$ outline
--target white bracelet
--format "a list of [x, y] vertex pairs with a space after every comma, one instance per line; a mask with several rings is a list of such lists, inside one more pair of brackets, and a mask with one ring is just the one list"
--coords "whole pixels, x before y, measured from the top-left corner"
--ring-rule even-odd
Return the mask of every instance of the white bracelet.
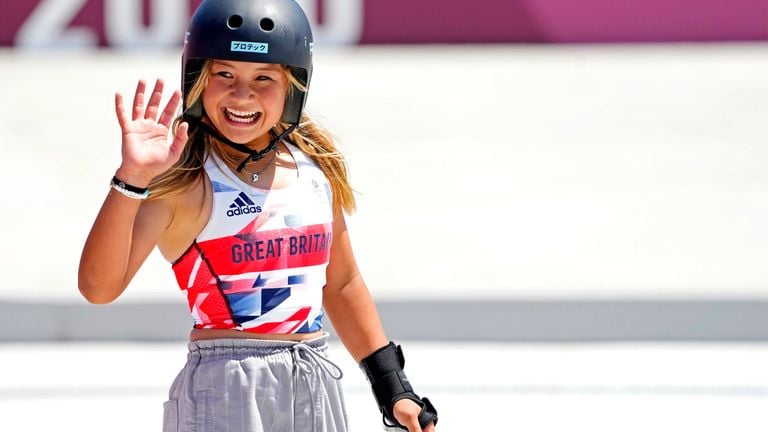
[[113, 182], [111, 185], [112, 188], [120, 193], [125, 196], [132, 199], [143, 200], [147, 199], [149, 195], [149, 190], [147, 190], [143, 193], [137, 193], [129, 190], [122, 187], [118, 184]]

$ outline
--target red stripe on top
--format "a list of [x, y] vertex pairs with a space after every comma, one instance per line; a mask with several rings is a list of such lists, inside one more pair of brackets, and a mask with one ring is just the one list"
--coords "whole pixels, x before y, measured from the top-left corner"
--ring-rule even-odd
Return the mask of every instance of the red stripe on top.
[[[207, 325], [211, 328], [232, 328], [233, 322], [226, 300], [218, 287], [216, 277], [211, 273], [207, 263], [203, 260], [199, 265], [193, 282], [187, 293], [187, 300], [191, 311], [197, 309], [197, 313], [203, 324], [197, 323], [198, 328]], [[182, 289], [186, 289], [198, 258], [201, 259], [198, 249], [194, 245], [180, 260], [175, 263], [173, 268], [178, 282]]]
[[298, 268], [323, 264], [329, 262], [332, 233], [332, 223], [314, 225], [265, 231], [244, 232], [231, 236], [200, 242], [200, 247], [218, 275], [232, 275], [253, 272], [263, 272], [291, 268]]

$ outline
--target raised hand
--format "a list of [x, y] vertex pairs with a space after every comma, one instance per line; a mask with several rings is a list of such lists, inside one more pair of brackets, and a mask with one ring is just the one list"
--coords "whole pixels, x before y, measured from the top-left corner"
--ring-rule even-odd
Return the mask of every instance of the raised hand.
[[122, 131], [122, 163], [118, 171], [118, 178], [137, 187], [145, 187], [153, 178], [169, 169], [179, 158], [188, 137], [188, 123], [181, 123], [176, 130], [172, 140], [169, 144], [169, 131], [175, 114], [181, 101], [181, 92], [177, 89], [173, 94], [158, 118], [159, 107], [164, 85], [163, 81], [158, 79], [146, 106], [145, 101], [146, 81], [139, 80], [133, 102], [132, 113], [129, 119], [122, 96], [118, 91], [115, 96], [115, 106], [117, 118]]

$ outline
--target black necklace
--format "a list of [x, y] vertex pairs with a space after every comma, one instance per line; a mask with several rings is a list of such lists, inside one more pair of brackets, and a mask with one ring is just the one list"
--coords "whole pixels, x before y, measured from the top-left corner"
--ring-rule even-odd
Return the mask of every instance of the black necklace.
[[277, 156], [280, 152], [279, 148], [276, 148], [272, 156], [266, 164], [261, 170], [255, 171], [251, 171], [244, 169], [247, 173], [251, 175], [251, 182], [254, 183], [258, 181], [262, 173], [264, 173], [267, 169], [271, 167]]

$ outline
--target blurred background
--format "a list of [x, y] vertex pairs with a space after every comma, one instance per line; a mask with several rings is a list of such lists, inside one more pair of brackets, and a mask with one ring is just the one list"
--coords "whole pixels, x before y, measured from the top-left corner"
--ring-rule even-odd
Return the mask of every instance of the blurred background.
[[[768, 400], [768, 194], [768, 121], [768, 5], [765, 1], [637, 0], [525, 0], [447, 1], [301, 0], [313, 24], [317, 49], [307, 111], [334, 132], [349, 161], [360, 210], [349, 218], [353, 244], [364, 276], [376, 300], [389, 337], [405, 345], [409, 376], [441, 409], [441, 430], [663, 430], [766, 430]], [[0, 415], [13, 427], [34, 431], [72, 425], [84, 430], [158, 430], [167, 388], [184, 361], [186, 335], [192, 323], [169, 266], [158, 254], [151, 256], [124, 295], [110, 306], [90, 306], [79, 296], [76, 283], [80, 250], [120, 160], [120, 137], [112, 103], [115, 90], [131, 95], [138, 79], [164, 78], [168, 87], [179, 87], [181, 42], [187, 21], [199, 0], [28, 0], [0, 3], [0, 222], [4, 227], [0, 241]], [[379, 430], [377, 412], [366, 383], [339, 342], [333, 338], [334, 356], [343, 366], [353, 430]]]

